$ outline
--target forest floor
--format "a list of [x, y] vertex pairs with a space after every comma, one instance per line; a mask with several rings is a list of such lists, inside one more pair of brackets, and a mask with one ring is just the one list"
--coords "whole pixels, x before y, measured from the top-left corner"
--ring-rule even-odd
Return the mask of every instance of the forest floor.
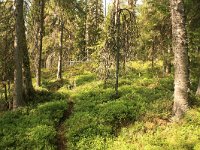
[[56, 80], [56, 71], [43, 70], [43, 83], [41, 88], [37, 88], [37, 93], [34, 98], [34, 101], [26, 107], [13, 111], [8, 111], [1, 114], [0, 121], [0, 149], [45, 149], [49, 150], [54, 149], [85, 150], [173, 150], [171, 149], [181, 150], [200, 149], [200, 98], [195, 97], [193, 93], [196, 87], [196, 80], [192, 80], [191, 104], [191, 108], [180, 122], [174, 123], [170, 122], [173, 99], [173, 75], [162, 76], [161, 66], [158, 62], [153, 71], [150, 67], [150, 63], [135, 62], [131, 62], [127, 64], [126, 73], [120, 75], [119, 86], [119, 99], [114, 99], [114, 78], [109, 79], [105, 88], [104, 82], [99, 79], [95, 64], [88, 64], [73, 66], [65, 70], [63, 76], [63, 80]]
[[73, 102], [68, 102], [68, 106], [65, 111], [64, 110], [63, 116], [64, 117], [60, 118], [59, 122], [56, 128], [57, 133], [56, 138], [57, 142], [56, 140], [57, 148], [59, 150], [66, 150], [67, 148], [67, 139], [65, 137], [64, 130], [65, 132], [65, 127], [64, 122], [68, 119], [69, 119], [70, 116], [73, 112], [73, 104], [74, 106]]

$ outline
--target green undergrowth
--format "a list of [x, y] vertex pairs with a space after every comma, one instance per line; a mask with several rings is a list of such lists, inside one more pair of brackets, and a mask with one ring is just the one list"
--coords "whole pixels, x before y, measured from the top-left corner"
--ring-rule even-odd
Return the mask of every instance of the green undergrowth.
[[3, 149], [55, 149], [55, 138], [56, 132], [55, 127], [57, 124], [59, 120], [63, 115], [63, 113], [67, 106], [66, 101], [62, 100], [60, 101], [47, 102], [40, 104], [38, 104], [35, 108], [29, 107], [21, 108], [15, 111], [12, 111], [8, 112], [1, 116], [0, 121], [0, 148]]
[[[192, 108], [180, 122], [181, 123], [172, 123], [170, 122], [173, 100], [173, 76], [169, 76], [163, 77], [160, 65], [155, 66], [154, 70], [149, 69], [149, 64], [140, 65], [137, 63], [131, 63], [127, 69], [127, 74], [120, 77], [119, 86], [120, 84], [119, 91], [120, 99], [114, 99], [114, 80], [108, 80], [106, 88], [105, 89], [102, 81], [97, 81], [92, 79], [84, 84], [79, 85], [69, 92], [75, 103], [73, 115], [65, 122], [66, 128], [65, 134], [68, 141], [68, 148], [74, 150], [89, 150], [87, 149], [96, 150], [135, 150], [146, 149], [150, 150], [175, 149], [179, 150], [199, 149], [200, 138], [199, 121], [199, 112], [198, 108]], [[198, 104], [199, 99], [191, 95], [191, 100]]]
[[[106, 89], [102, 81], [95, 81], [91, 73], [86, 77], [90, 76], [90, 79], [86, 79], [89, 81], [82, 84], [80, 84], [75, 88], [69, 92], [71, 97], [75, 103], [73, 114], [65, 123], [66, 127], [65, 135], [68, 140], [68, 145], [69, 149], [77, 150], [98, 149], [109, 149], [114, 140], [119, 136], [123, 127], [127, 127], [132, 124], [143, 118], [148, 120], [154, 117], [167, 119], [170, 116], [172, 100], [173, 90], [173, 81], [171, 76], [167, 78], [163, 78], [153, 77], [151, 75], [147, 74], [146, 69], [142, 70], [138, 70], [132, 66], [123, 77], [120, 78], [119, 85], [119, 92], [120, 98], [115, 100], [114, 80], [107, 81]], [[142, 75], [138, 75], [139, 71]], [[116, 146], [115, 149], [119, 149]]]
[[122, 128], [117, 138], [109, 139], [109, 143], [107, 148], [105, 149], [112, 150], [116, 150], [114, 149], [123, 150], [137, 150], [141, 149], [148, 150], [164, 150], [162, 149], [169, 150], [199, 150], [200, 148], [200, 113], [199, 109], [191, 109], [186, 115], [180, 122], [181, 123], [172, 123], [167, 120], [158, 118], [155, 117], [149, 120], [145, 120], [137, 121], [133, 124], [127, 127]]
[[[39, 88], [35, 87], [36, 91], [32, 101], [26, 107], [20, 108], [14, 111], [8, 111], [3, 113], [0, 118], [0, 149], [13, 149], [21, 150], [28, 149], [39, 150], [46, 149], [50, 150], [56, 149], [56, 133], [57, 135], [56, 127], [59, 121], [63, 116], [63, 114], [67, 107], [67, 101], [69, 97], [66, 93], [62, 93], [55, 91], [61, 86], [63, 82], [54, 80], [48, 73], [45, 73], [49, 76], [45, 78], [47, 79], [43, 79], [43, 85]], [[49, 82], [48, 80], [49, 77]]]
[[[56, 126], [64, 111], [67, 107], [67, 101], [73, 101], [74, 105], [72, 114], [64, 123], [64, 131], [68, 150], [160, 150], [189, 150], [193, 149], [196, 150], [200, 149], [200, 99], [195, 96], [193, 91], [191, 93], [191, 108], [179, 123], [173, 123], [170, 121], [173, 102], [173, 75], [163, 76], [161, 62], [158, 62], [152, 69], [150, 63], [136, 62], [131, 62], [127, 64], [126, 72], [121, 72], [119, 82], [119, 98], [116, 99], [114, 90], [115, 80], [111, 78], [107, 82], [106, 87], [103, 81], [99, 80], [95, 71], [96, 65], [92, 64], [78, 65], [67, 68], [63, 74], [63, 80], [56, 80], [55, 72], [52, 76], [45, 70], [42, 87], [37, 89], [37, 93], [32, 103], [27, 107], [14, 111], [6, 112], [0, 116], [0, 149], [56, 149], [55, 141], [56, 133]], [[194, 83], [193, 90], [197, 85]]]

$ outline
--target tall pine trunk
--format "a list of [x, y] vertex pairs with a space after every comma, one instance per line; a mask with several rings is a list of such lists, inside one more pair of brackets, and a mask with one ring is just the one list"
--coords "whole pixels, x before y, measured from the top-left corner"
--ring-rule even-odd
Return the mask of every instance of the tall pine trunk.
[[36, 75], [36, 82], [37, 86], [41, 86], [41, 75], [42, 59], [42, 50], [43, 44], [44, 24], [44, 12], [45, 4], [45, 0], [41, 0], [39, 1], [40, 9], [40, 26], [39, 41], [39, 46], [37, 62]]
[[26, 37], [25, 31], [25, 27], [24, 16], [22, 19], [21, 34], [21, 38], [22, 42], [21, 45], [23, 52], [23, 81], [24, 95], [26, 100], [29, 100], [31, 96], [34, 92], [34, 89], [32, 83], [32, 78], [30, 68], [30, 61], [28, 51]]
[[16, 10], [15, 14], [16, 20], [16, 35], [15, 44], [14, 57], [15, 65], [14, 82], [14, 94], [13, 105], [13, 109], [15, 109], [19, 107], [24, 105], [23, 92], [23, 84], [22, 73], [22, 69], [23, 51], [22, 46], [21, 46], [24, 41], [23, 40], [23, 36], [22, 34], [24, 30], [23, 13], [23, 0], [16, 0]]
[[[34, 89], [32, 83], [32, 78], [30, 68], [30, 62], [29, 58], [28, 51], [26, 43], [26, 40], [25, 42], [24, 44], [26, 44], [22, 46], [24, 47], [23, 50], [23, 81], [24, 93], [26, 100], [30, 100], [30, 98], [34, 93]], [[24, 37], [25, 41], [26, 39], [25, 35]]]
[[187, 41], [185, 25], [184, 7], [183, 0], [171, 0], [172, 28], [173, 43], [174, 58], [175, 56], [174, 64], [175, 70], [174, 89], [174, 99], [173, 112], [176, 118], [180, 119], [183, 114], [187, 111], [188, 107], [188, 101], [189, 77], [188, 67], [189, 67], [187, 44]]

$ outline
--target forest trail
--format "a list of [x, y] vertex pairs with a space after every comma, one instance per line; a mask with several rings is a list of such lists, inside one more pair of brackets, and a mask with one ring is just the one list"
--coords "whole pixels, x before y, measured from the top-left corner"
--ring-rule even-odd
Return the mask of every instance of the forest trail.
[[57, 126], [56, 129], [57, 133], [56, 138], [56, 142], [57, 150], [66, 150], [67, 148], [67, 143], [66, 143], [67, 141], [64, 134], [65, 134], [65, 124], [64, 126], [65, 121], [69, 118], [73, 111], [73, 106], [74, 104], [71, 100], [69, 103], [68, 101], [68, 106], [66, 110], [64, 111], [63, 116], [59, 121]]

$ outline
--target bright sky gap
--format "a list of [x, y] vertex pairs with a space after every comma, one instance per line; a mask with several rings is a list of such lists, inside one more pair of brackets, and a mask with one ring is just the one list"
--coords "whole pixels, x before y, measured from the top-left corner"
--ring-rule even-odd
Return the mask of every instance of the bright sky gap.
[[[107, 12], [109, 4], [112, 3], [113, 0], [106, 0], [106, 12]], [[141, 5], [143, 3], [142, 0], [137, 0], [137, 5]], [[103, 0], [103, 5], [105, 6], [105, 0]], [[105, 9], [105, 7], [103, 8]], [[105, 14], [105, 10], [104, 11]], [[128, 1], [129, 0], [127, 0], [127, 1]]]

